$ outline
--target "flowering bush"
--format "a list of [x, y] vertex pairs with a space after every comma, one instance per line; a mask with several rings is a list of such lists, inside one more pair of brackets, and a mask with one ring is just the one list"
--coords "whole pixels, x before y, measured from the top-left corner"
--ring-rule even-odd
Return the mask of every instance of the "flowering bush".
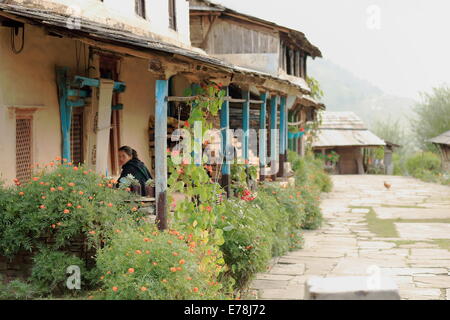
[[268, 262], [271, 257], [271, 244], [273, 237], [272, 231], [272, 226], [269, 222], [269, 218], [266, 213], [255, 202], [248, 202], [237, 199], [230, 199], [226, 201], [226, 209], [215, 227], [224, 231], [224, 242], [221, 246], [225, 261], [228, 267], [221, 277], [222, 281], [231, 283], [236, 290], [243, 289], [252, 279], [255, 273], [265, 270]]
[[116, 189], [113, 181], [102, 177], [82, 167], [72, 166], [68, 164], [58, 165], [52, 162], [48, 168], [35, 175], [29, 183], [22, 184], [18, 181], [16, 187], [0, 189], [0, 194], [2, 213], [0, 217], [0, 255], [11, 256], [22, 250], [30, 251], [36, 248], [38, 244], [44, 244], [54, 249], [59, 249], [69, 244], [73, 239], [87, 238], [89, 247], [99, 248], [102, 242], [111, 235], [111, 226], [113, 222], [128, 213], [132, 213], [132, 205], [123, 202], [131, 197], [128, 192]]
[[[168, 300], [177, 299], [216, 299], [223, 298], [221, 291], [222, 286], [218, 283], [214, 272], [198, 263], [202, 258], [201, 243], [195, 242], [192, 235], [183, 234], [174, 230], [163, 232], [157, 231], [152, 225], [144, 224], [139, 227], [133, 226], [118, 226], [122, 232], [116, 234], [111, 243], [100, 250], [97, 255], [97, 267], [100, 272], [101, 289], [92, 294], [94, 298], [105, 299], [164, 299]], [[213, 265], [214, 268], [220, 271], [221, 265]]]

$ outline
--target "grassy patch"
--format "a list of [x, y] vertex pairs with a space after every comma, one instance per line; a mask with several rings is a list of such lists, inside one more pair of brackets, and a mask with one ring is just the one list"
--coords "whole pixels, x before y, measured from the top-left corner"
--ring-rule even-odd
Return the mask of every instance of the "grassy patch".
[[433, 239], [433, 242], [438, 245], [441, 249], [449, 250], [450, 252], [450, 239]]
[[397, 246], [395, 247], [400, 247], [402, 245], [409, 245], [414, 244], [418, 242], [426, 242], [424, 241], [408, 240], [389, 240], [391, 241], [387, 241], [393, 243]]
[[366, 218], [368, 225], [369, 231], [375, 234], [379, 237], [392, 238], [399, 237], [398, 233], [392, 220], [386, 219], [379, 219], [376, 214], [373, 208], [369, 208], [369, 212], [366, 214]]
[[390, 208], [404, 208], [421, 209], [428, 209], [425, 207], [420, 206], [414, 205], [416, 206], [410, 205], [412, 206], [404, 205], [390, 205], [382, 204], [381, 207]]

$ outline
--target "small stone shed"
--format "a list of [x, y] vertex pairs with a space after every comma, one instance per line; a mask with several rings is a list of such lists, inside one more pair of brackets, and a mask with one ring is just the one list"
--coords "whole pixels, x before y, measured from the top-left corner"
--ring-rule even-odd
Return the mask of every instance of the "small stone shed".
[[429, 140], [429, 142], [433, 143], [434, 144], [439, 148], [441, 152], [442, 164], [443, 169], [450, 172], [450, 130], [438, 136]]
[[343, 174], [364, 174], [363, 151], [366, 148], [373, 148], [387, 145], [384, 141], [368, 130], [366, 126], [360, 118], [354, 112], [324, 112], [322, 115], [322, 122], [318, 129], [317, 136], [312, 145], [314, 152], [319, 153], [326, 154], [334, 150], [340, 157], [339, 161], [336, 166], [336, 173]]

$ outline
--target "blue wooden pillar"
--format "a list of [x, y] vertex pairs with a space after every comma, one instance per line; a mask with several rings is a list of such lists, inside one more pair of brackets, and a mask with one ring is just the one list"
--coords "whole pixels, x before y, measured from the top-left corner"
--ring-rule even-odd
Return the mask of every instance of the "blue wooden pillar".
[[243, 120], [242, 124], [244, 133], [243, 146], [243, 155], [246, 166], [247, 167], [248, 167], [249, 155], [249, 139], [250, 131], [249, 133], [250, 125], [250, 92], [248, 91], [242, 91], [242, 98], [246, 100], [243, 104]]
[[286, 97], [282, 95], [280, 103], [280, 137], [279, 160], [279, 167], [278, 176], [283, 178], [284, 174], [284, 168], [285, 158], [287, 146], [286, 147], [287, 137], [287, 114]]
[[265, 180], [265, 167], [267, 160], [266, 156], [267, 138], [266, 120], [267, 98], [267, 92], [261, 94], [260, 98], [262, 102], [260, 109], [260, 116], [259, 123], [260, 121], [259, 148], [260, 170], [260, 180], [263, 181]]
[[58, 96], [59, 100], [60, 114], [61, 127], [62, 139], [62, 158], [67, 160], [69, 163], [71, 160], [71, 141], [70, 137], [71, 125], [72, 111], [71, 106], [68, 105], [68, 92], [69, 84], [67, 75], [68, 71], [68, 67], [58, 67], [56, 70], [57, 78]]
[[156, 96], [155, 115], [155, 166], [156, 208], [157, 217], [156, 222], [160, 230], [167, 229], [168, 225], [167, 224], [167, 120], [168, 104], [167, 100], [168, 92], [168, 80], [156, 80], [155, 92]]
[[[275, 96], [271, 98], [271, 103], [270, 126], [271, 131], [270, 136], [271, 137], [270, 144], [270, 150], [271, 166], [272, 168], [276, 168], [276, 164], [278, 161], [278, 154], [276, 146], [277, 146], [278, 135], [277, 134], [277, 110], [278, 106], [279, 98], [278, 96]], [[272, 178], [276, 177], [276, 172], [272, 172]]]
[[[230, 121], [229, 116], [229, 101], [225, 100], [220, 111], [220, 119], [222, 139], [222, 153], [223, 157], [221, 186], [226, 190], [228, 198], [231, 196], [231, 166], [230, 162], [233, 159], [228, 159], [231, 147], [231, 144], [229, 132]], [[230, 96], [228, 87], [224, 88], [226, 92], [226, 97]]]

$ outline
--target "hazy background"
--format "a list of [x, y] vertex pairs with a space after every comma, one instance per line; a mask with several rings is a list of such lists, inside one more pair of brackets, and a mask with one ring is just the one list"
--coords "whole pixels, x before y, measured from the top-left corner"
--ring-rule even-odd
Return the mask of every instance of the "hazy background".
[[[312, 1], [300, 0], [213, 0], [230, 8], [271, 21], [304, 32], [310, 41], [321, 49], [324, 58], [309, 62], [309, 74], [320, 81], [325, 92], [324, 101], [327, 105], [328, 110], [354, 110], [370, 123], [375, 117], [388, 117], [403, 118], [413, 103], [420, 98], [419, 92], [428, 91], [433, 87], [450, 82], [450, 17], [450, 0], [316, 0]], [[373, 20], [373, 13], [379, 9], [379, 20]]]

